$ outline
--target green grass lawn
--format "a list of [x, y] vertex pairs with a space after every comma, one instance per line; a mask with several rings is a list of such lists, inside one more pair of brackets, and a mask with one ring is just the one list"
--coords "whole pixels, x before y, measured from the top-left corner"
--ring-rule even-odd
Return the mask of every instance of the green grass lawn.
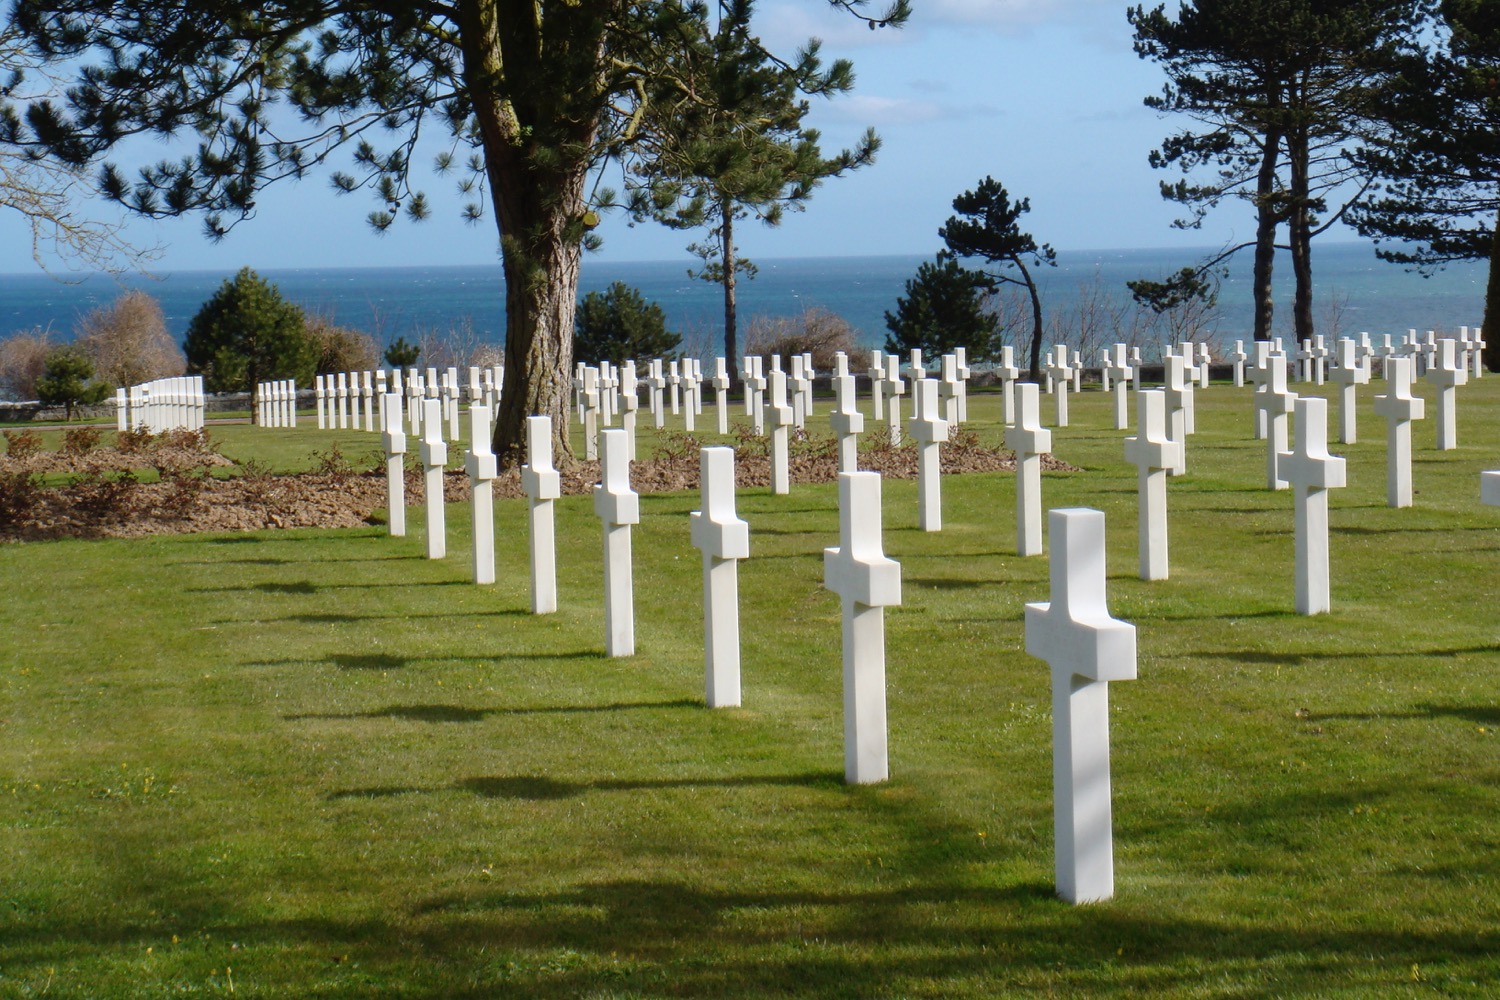
[[[1478, 505], [1478, 471], [1500, 467], [1500, 376], [1460, 389], [1460, 449], [1436, 453], [1431, 419], [1416, 429], [1415, 508], [1385, 508], [1384, 431], [1362, 389], [1361, 444], [1331, 448], [1348, 458], [1350, 487], [1332, 493], [1333, 614], [1294, 615], [1292, 495], [1265, 491], [1263, 443], [1251, 440], [1250, 392], [1220, 385], [1200, 394], [1187, 474], [1169, 485], [1172, 579], [1149, 584], [1136, 579], [1135, 480], [1103, 393], [1077, 396], [1053, 450], [1085, 471], [1043, 476], [1046, 506], [1094, 506], [1108, 515], [1111, 611], [1138, 626], [1139, 681], [1112, 685], [1116, 899], [1073, 908], [1052, 893], [1050, 672], [1024, 653], [1022, 604], [1048, 598], [1047, 559], [1015, 557], [1014, 478], [1001, 474], [946, 478], [943, 532], [917, 531], [915, 483], [884, 483], [886, 551], [902, 563], [904, 606], [887, 611], [891, 781], [874, 787], [843, 785], [838, 597], [821, 588], [821, 548], [838, 540], [835, 486], [741, 492], [753, 553], [740, 567], [744, 708], [704, 709], [699, 553], [688, 544], [693, 495], [644, 496], [635, 542], [637, 656], [604, 659], [600, 527], [585, 496], [558, 501], [560, 612], [530, 616], [524, 503], [496, 503], [498, 584], [470, 584], [466, 504], [449, 508], [449, 559], [426, 561], [420, 509], [401, 540], [381, 528], [0, 546], [5, 633], [0, 672], [0, 997], [491, 997], [1496, 996], [1500, 970], [1500, 509]], [[303, 467], [335, 441], [351, 457], [374, 447], [361, 433], [215, 428], [229, 455]], [[998, 396], [971, 402], [980, 436], [998, 444]]]

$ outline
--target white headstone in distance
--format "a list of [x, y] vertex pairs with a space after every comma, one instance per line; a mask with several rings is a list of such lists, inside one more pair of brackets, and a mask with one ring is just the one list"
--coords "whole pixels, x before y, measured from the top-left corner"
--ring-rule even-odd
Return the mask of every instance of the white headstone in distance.
[[1184, 445], [1171, 439], [1167, 433], [1165, 396], [1160, 390], [1148, 390], [1137, 394], [1137, 436], [1125, 438], [1125, 458], [1138, 467], [1138, 530], [1139, 574], [1142, 580], [1168, 579], [1169, 574], [1166, 475], [1181, 461], [1178, 452]]
[[900, 375], [900, 363], [898, 355], [890, 354], [886, 356], [887, 371], [886, 376], [886, 404], [889, 442], [892, 447], [900, 446], [901, 442], [900, 415], [901, 407], [901, 397], [905, 392], [905, 384]]
[[554, 501], [561, 496], [560, 475], [552, 466], [551, 419], [547, 416], [532, 416], [527, 418], [527, 448], [528, 462], [521, 468], [522, 489], [528, 497], [532, 610], [535, 615], [557, 611]]
[[1100, 901], [1113, 897], [1112, 810], [1110, 781], [1108, 683], [1137, 678], [1136, 627], [1110, 616], [1105, 599], [1105, 517], [1100, 511], [1074, 508], [1050, 511], [1052, 541], [1050, 602], [1025, 605], [1026, 652], [1049, 663], [1052, 678], [1055, 866], [1058, 896], [1074, 904]]
[[605, 565], [604, 570], [606, 640], [606, 655], [613, 657], [631, 656], [634, 652], [633, 577], [631, 542], [631, 526], [639, 522], [639, 497], [630, 487], [627, 448], [623, 430], [609, 429], [601, 434], [601, 482], [594, 487], [594, 507], [603, 524]]
[[1045, 367], [1046, 374], [1052, 381], [1056, 403], [1056, 426], [1061, 429], [1069, 425], [1068, 400], [1073, 372], [1069, 359], [1069, 348], [1065, 345], [1054, 345]]
[[967, 381], [972, 375], [972, 371], [967, 362], [967, 348], [963, 346], [956, 346], [953, 353], [955, 358], [957, 379], [957, 398], [958, 402], [957, 413], [957, 421], [961, 424], [967, 422]]
[[598, 442], [600, 398], [598, 383], [598, 369], [586, 365], [582, 371], [581, 398], [584, 420], [585, 461], [596, 461], [598, 457]]
[[1234, 387], [1239, 388], [1244, 386], [1245, 364], [1249, 356], [1244, 349], [1244, 340], [1235, 340], [1235, 348], [1231, 355], [1233, 366], [1233, 373]]
[[340, 372], [336, 374], [336, 395], [337, 429], [346, 429], [349, 425], [349, 390], [347, 380], [347, 373]]
[[757, 355], [746, 357], [748, 373], [745, 378], [747, 411], [752, 420], [752, 430], [758, 436], [765, 436], [764, 400], [768, 384], [768, 379], [764, 371], [764, 357]]
[[497, 460], [491, 449], [489, 432], [490, 416], [487, 408], [479, 405], [470, 405], [469, 412], [471, 427], [470, 446], [465, 458], [466, 470], [470, 478], [473, 513], [473, 565], [476, 584], [486, 585], [496, 582], [493, 501], [493, 481], [497, 475]]
[[1327, 401], [1319, 396], [1296, 400], [1295, 450], [1280, 455], [1281, 474], [1293, 485], [1295, 509], [1296, 610], [1301, 614], [1311, 615], [1330, 611], [1328, 489], [1345, 487], [1345, 459], [1327, 454]]
[[456, 367], [448, 367], [444, 373], [441, 396], [444, 404], [444, 411], [448, 426], [448, 439], [455, 442], [460, 440], [461, 430], [459, 401], [460, 397], [459, 374]]
[[1369, 383], [1369, 370], [1367, 360], [1360, 357], [1357, 342], [1344, 337], [1337, 342], [1335, 350], [1335, 365], [1331, 372], [1331, 379], [1339, 385], [1339, 404], [1340, 442], [1346, 444], [1355, 443], [1357, 436], [1357, 386]]
[[942, 416], [942, 404], [939, 381], [926, 377], [915, 382], [916, 395], [913, 400], [913, 416], [909, 422], [909, 433], [918, 445], [918, 480], [919, 526], [923, 531], [932, 532], [941, 530], [942, 520], [940, 457], [940, 444], [948, 440], [949, 424]]
[[1198, 346], [1198, 372], [1199, 388], [1207, 390], [1210, 386], [1212, 352], [1207, 344], [1200, 342]]
[[959, 392], [960, 383], [956, 356], [952, 353], [941, 356], [941, 378], [938, 384], [939, 401], [941, 408], [941, 416], [950, 428], [957, 426], [958, 420]]
[[403, 430], [402, 400], [400, 395], [393, 393], [386, 401], [385, 411], [386, 419], [382, 442], [387, 459], [387, 483], [389, 522], [389, 534], [395, 537], [404, 537], [406, 533], [404, 457], [407, 449], [406, 436]]
[[1003, 421], [1006, 426], [1015, 424], [1015, 384], [1021, 372], [1015, 363], [1014, 349], [1013, 345], [1002, 345], [999, 363], [994, 368], [994, 375], [1002, 383]]
[[868, 372], [871, 382], [871, 389], [873, 408], [873, 419], [878, 423], [884, 419], [884, 404], [885, 356], [882, 350], [876, 349], [871, 351], [871, 364]]
[[793, 426], [800, 430], [805, 428], [806, 418], [807, 386], [811, 383], [805, 373], [805, 360], [801, 354], [790, 357], [791, 371], [789, 381], [790, 402], [793, 418]]
[[786, 375], [778, 369], [773, 369], [769, 378], [770, 384], [771, 402], [768, 408], [770, 412], [772, 484], [773, 493], [777, 495], [789, 494], [789, 433], [794, 420], [793, 411], [786, 401]]
[[1456, 419], [1456, 387], [1467, 383], [1467, 371], [1456, 359], [1455, 342], [1451, 339], [1445, 338], [1436, 342], [1433, 360], [1424, 378], [1437, 389], [1436, 410], [1437, 450], [1454, 450], [1457, 446]]
[[690, 513], [691, 543], [703, 553], [706, 704], [711, 708], [741, 705], [741, 687], [737, 562], [749, 556], [749, 525], [735, 513], [734, 450], [728, 447], [707, 447], [700, 450], [700, 482], [703, 510]]
[[679, 416], [681, 409], [681, 393], [682, 387], [681, 364], [679, 360], [673, 359], [667, 363], [667, 376], [668, 397], [672, 416]]
[[1297, 394], [1287, 388], [1287, 371], [1281, 355], [1272, 353], [1270, 357], [1270, 365], [1266, 379], [1256, 391], [1256, 407], [1265, 415], [1267, 432], [1267, 488], [1274, 490], [1286, 489], [1289, 483], [1279, 471], [1279, 458], [1287, 449], [1287, 417], [1294, 410]]
[[1424, 416], [1424, 401], [1411, 393], [1412, 370], [1413, 362], [1411, 358], [1392, 356], [1386, 362], [1387, 393], [1374, 397], [1374, 411], [1387, 419], [1388, 460], [1387, 464], [1388, 506], [1396, 508], [1412, 506], [1411, 449], [1411, 421]]
[[1481, 502], [1487, 505], [1500, 506], [1500, 471], [1486, 471], [1481, 473]]
[[824, 585], [842, 598], [842, 646], [846, 783], [877, 783], [888, 779], [885, 655], [883, 608], [901, 604], [900, 565], [883, 554], [880, 476], [872, 471], [839, 474], [840, 546], [824, 549]]
[[[363, 402], [364, 422], [364, 429], [368, 432], [373, 432], [375, 428], [375, 393], [374, 374], [370, 371], [363, 371], [361, 375], [361, 393]], [[293, 383], [292, 408], [292, 420], [295, 427], [296, 415], [296, 389]]]
[[838, 453], [838, 472], [857, 472], [858, 458], [858, 435], [864, 430], [864, 418], [857, 408], [855, 377], [846, 373], [834, 376], [835, 404], [830, 416], [830, 422], [837, 441]]
[[317, 422], [319, 430], [327, 429], [327, 406], [326, 375], [315, 375], [314, 386]]
[[1116, 431], [1128, 429], [1129, 424], [1127, 390], [1134, 371], [1127, 358], [1127, 346], [1123, 343], [1117, 343], [1111, 348], [1103, 349], [1102, 379], [1107, 387], [1113, 378], [1112, 390], [1114, 395], [1114, 422]]
[[1169, 354], [1163, 357], [1165, 384], [1163, 388], [1170, 439], [1182, 446], [1179, 464], [1170, 471], [1171, 476], [1185, 474], [1186, 437], [1193, 429], [1191, 417], [1195, 390], [1192, 382], [1187, 375], [1187, 362], [1181, 355]]
[[[622, 409], [622, 428], [626, 436], [629, 460], [634, 462], [636, 455], [636, 433], [639, 402], [638, 391], [639, 386], [634, 361], [627, 361], [621, 366], [619, 381], [620, 398]], [[549, 443], [548, 452], [548, 467], [551, 467], [551, 451]]]
[[446, 541], [444, 475], [448, 456], [447, 447], [442, 438], [442, 402], [435, 398], [425, 398], [420, 401], [424, 410], [423, 423], [423, 437], [419, 452], [424, 466], [424, 500], [426, 511], [427, 539], [427, 554], [429, 559], [440, 559], [446, 556]]
[[718, 356], [715, 360], [715, 373], [712, 380], [716, 397], [716, 409], [718, 424], [718, 433], [722, 436], [727, 436], [729, 432], [729, 419], [728, 396], [731, 381], [729, 376], [726, 359]]
[[1005, 445], [1015, 453], [1017, 477], [1016, 490], [1017, 516], [1017, 549], [1020, 556], [1040, 555], [1043, 550], [1041, 515], [1041, 456], [1051, 450], [1050, 430], [1041, 427], [1039, 417], [1040, 396], [1036, 383], [1016, 383], [1016, 422], [1005, 430]]

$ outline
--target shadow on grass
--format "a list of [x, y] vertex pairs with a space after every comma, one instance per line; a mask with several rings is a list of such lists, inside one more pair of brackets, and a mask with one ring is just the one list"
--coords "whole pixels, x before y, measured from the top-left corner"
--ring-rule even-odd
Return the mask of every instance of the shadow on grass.
[[438, 581], [404, 581], [392, 583], [377, 583], [365, 582], [342, 584], [315, 583], [311, 581], [284, 582], [266, 582], [241, 586], [190, 588], [185, 592], [194, 593], [223, 593], [252, 591], [270, 594], [283, 594], [309, 596], [323, 591], [346, 590], [365, 590], [391, 588], [476, 586], [471, 580], [442, 580]]
[[325, 797], [331, 801], [346, 799], [376, 799], [412, 794], [463, 792], [483, 798], [531, 801], [560, 800], [598, 791], [638, 791], [672, 789], [763, 787], [808, 787], [835, 790], [845, 787], [843, 775], [831, 772], [811, 772], [806, 774], [659, 779], [606, 779], [587, 781], [575, 781], [535, 775], [479, 776], [463, 779], [451, 785], [434, 787], [404, 786], [384, 786], [331, 792]]
[[601, 705], [561, 706], [477, 709], [445, 704], [395, 705], [367, 712], [351, 713], [308, 713], [283, 716], [286, 721], [348, 721], [382, 719], [396, 719], [421, 722], [460, 723], [478, 722], [490, 717], [519, 716], [539, 714], [586, 714], [633, 710], [703, 708], [703, 702], [687, 699], [679, 699], [671, 701], [614, 703]]
[[387, 614], [320, 614], [314, 613], [283, 616], [271, 619], [220, 619], [209, 623], [215, 625], [229, 625], [271, 622], [308, 624], [345, 624], [366, 621], [435, 619], [489, 617], [509, 617], [530, 616], [530, 610], [518, 608], [501, 608], [495, 609], [420, 614], [395, 612]]
[[903, 582], [912, 587], [925, 587], [940, 590], [950, 590], [973, 589], [992, 586], [1001, 585], [1003, 581], [994, 581], [978, 579], [927, 578], [909, 578]]
[[1279, 652], [1233, 650], [1215, 651], [1201, 650], [1165, 657], [1167, 659], [1224, 659], [1236, 662], [1255, 664], [1272, 664], [1294, 666], [1324, 660], [1369, 660], [1399, 657], [1439, 658], [1461, 655], [1500, 652], [1500, 644], [1472, 647], [1426, 650], [1351, 652], [1353, 651]]
[[1414, 711], [1372, 712], [1346, 712], [1310, 713], [1305, 717], [1310, 721], [1341, 720], [1360, 721], [1403, 720], [1432, 720], [1442, 718], [1455, 718], [1478, 725], [1500, 727], [1500, 707], [1475, 705], [1443, 705], [1425, 703], [1416, 705]]

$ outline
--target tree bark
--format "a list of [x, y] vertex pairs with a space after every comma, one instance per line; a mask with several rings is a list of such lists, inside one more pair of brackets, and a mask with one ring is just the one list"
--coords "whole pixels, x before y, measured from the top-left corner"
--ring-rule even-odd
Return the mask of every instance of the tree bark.
[[737, 324], [737, 259], [733, 236], [734, 202], [728, 198], [721, 200], [721, 262], [723, 270], [724, 308], [724, 345], [726, 364], [732, 388], [738, 385], [739, 378]]
[[1030, 379], [1035, 382], [1041, 382], [1041, 366], [1040, 362], [1043, 332], [1043, 317], [1039, 294], [1034, 280], [1020, 257], [1011, 257], [1011, 262], [1017, 266], [1021, 273], [1029, 295], [1032, 309], [1033, 329], [1030, 351]]
[[1500, 372], [1500, 217], [1497, 217], [1492, 235], [1482, 328], [1486, 342], [1482, 355], [1483, 364], [1490, 372]]
[[1313, 339], [1314, 333], [1312, 269], [1311, 264], [1311, 236], [1308, 135], [1304, 126], [1288, 130], [1287, 139], [1290, 174], [1290, 204], [1288, 208], [1288, 227], [1294, 282], [1293, 325], [1295, 337], [1299, 343]]
[[1261, 162], [1257, 177], [1256, 217], [1257, 223], [1253, 265], [1252, 290], [1254, 305], [1254, 339], [1268, 342], [1271, 338], [1274, 309], [1272, 281], [1275, 252], [1275, 238], [1281, 213], [1275, 202], [1275, 195], [1281, 136], [1279, 130], [1268, 130], [1263, 138]]

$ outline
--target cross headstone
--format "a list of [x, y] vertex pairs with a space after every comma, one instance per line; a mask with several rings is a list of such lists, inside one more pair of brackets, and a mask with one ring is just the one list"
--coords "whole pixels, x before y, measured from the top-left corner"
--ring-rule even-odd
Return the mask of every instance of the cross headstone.
[[1004, 422], [1007, 427], [1015, 423], [1015, 386], [1021, 372], [1015, 363], [1013, 345], [1002, 345], [999, 363], [994, 368], [994, 375], [1001, 382]]
[[1484, 368], [1483, 359], [1483, 353], [1488, 343], [1483, 339], [1483, 331], [1481, 327], [1475, 327], [1472, 332], [1472, 343], [1473, 347], [1472, 360], [1472, 377], [1477, 380], [1482, 377]]
[[1073, 904], [1100, 901], [1113, 897], [1112, 808], [1110, 783], [1108, 682], [1137, 678], [1136, 627], [1110, 616], [1105, 599], [1105, 520], [1103, 512], [1080, 508], [1051, 510], [1049, 517], [1053, 548], [1050, 564], [1051, 601], [1025, 605], [1026, 652], [1047, 662], [1052, 670], [1055, 866], [1058, 895]]
[[1244, 340], [1235, 340], [1235, 348], [1231, 355], [1233, 366], [1233, 383], [1236, 388], [1240, 388], [1244, 386], [1245, 364], [1249, 356], [1244, 349]]
[[602, 521], [604, 536], [604, 564], [606, 655], [612, 657], [631, 656], [634, 652], [633, 576], [630, 526], [639, 523], [639, 495], [630, 488], [628, 452], [623, 430], [609, 429], [601, 434], [600, 482], [593, 489], [595, 511]]
[[598, 369], [586, 365], [582, 370], [581, 394], [580, 399], [582, 404], [585, 452], [585, 461], [597, 461], [598, 449], [597, 445], [599, 429], [600, 391], [598, 385]]
[[805, 428], [806, 414], [805, 408], [806, 398], [804, 390], [808, 381], [804, 373], [804, 359], [800, 354], [792, 356], [790, 360], [791, 370], [788, 381], [789, 395], [789, 404], [792, 409], [794, 427], [800, 431]]
[[1039, 414], [1039, 391], [1036, 383], [1017, 383], [1016, 388], [1016, 422], [1005, 430], [1005, 443], [1016, 455], [1017, 550], [1020, 556], [1040, 555], [1043, 550], [1041, 515], [1041, 456], [1051, 450], [1050, 430], [1041, 428]]
[[403, 430], [402, 397], [397, 393], [392, 393], [386, 400], [385, 408], [386, 420], [382, 441], [387, 460], [387, 481], [389, 534], [394, 537], [404, 537], [406, 533], [406, 520], [404, 458], [407, 448], [406, 436]]
[[1369, 370], [1367, 360], [1360, 357], [1357, 343], [1345, 337], [1337, 342], [1335, 350], [1335, 366], [1331, 372], [1331, 379], [1339, 385], [1339, 406], [1340, 442], [1346, 444], [1355, 443], [1357, 436], [1357, 386], [1369, 383]]
[[532, 612], [538, 614], [555, 612], [557, 608], [554, 501], [561, 496], [560, 475], [552, 466], [551, 420], [549, 416], [530, 416], [526, 424], [528, 462], [521, 469], [522, 488], [528, 499]]
[[715, 373], [712, 380], [716, 397], [716, 409], [718, 424], [718, 434], [723, 435], [729, 434], [729, 419], [728, 394], [731, 382], [727, 367], [727, 360], [723, 357], [716, 357], [715, 362]]
[[[639, 385], [634, 361], [626, 361], [620, 368], [620, 397], [622, 408], [622, 429], [626, 436], [629, 461], [634, 461], [636, 456], [636, 436], [639, 401], [638, 393]], [[549, 442], [548, 459], [549, 468], [551, 463]]]
[[749, 556], [749, 526], [735, 512], [734, 450], [728, 447], [707, 447], [700, 450], [700, 481], [703, 510], [690, 513], [691, 543], [703, 553], [706, 701], [709, 708], [737, 706], [741, 704], [741, 688], [737, 562]]
[[972, 375], [972, 371], [967, 362], [967, 348], [963, 346], [956, 346], [953, 353], [955, 358], [957, 380], [957, 420], [959, 424], [967, 422], [967, 381]]
[[665, 424], [665, 406], [664, 393], [669, 382], [663, 371], [663, 364], [661, 359], [654, 359], [649, 362], [647, 383], [649, 387], [649, 404], [656, 429], [662, 429]]
[[834, 375], [835, 405], [830, 415], [830, 422], [837, 441], [838, 453], [838, 472], [857, 472], [858, 454], [858, 435], [864, 430], [864, 418], [857, 408], [855, 377], [846, 373]]
[[931, 532], [941, 530], [941, 505], [940, 444], [948, 439], [949, 423], [941, 417], [941, 405], [938, 380], [927, 378], [915, 382], [916, 395], [913, 400], [913, 416], [909, 423], [909, 432], [918, 445], [918, 479], [919, 525], [921, 530]]
[[1388, 506], [1396, 508], [1412, 506], [1411, 451], [1411, 421], [1424, 417], [1424, 401], [1411, 393], [1412, 371], [1413, 362], [1411, 358], [1394, 356], [1386, 360], [1387, 393], [1374, 397], [1374, 411], [1387, 419], [1387, 470]]
[[1467, 383], [1467, 370], [1456, 358], [1455, 341], [1446, 338], [1436, 342], [1433, 360], [1424, 378], [1437, 389], [1436, 414], [1437, 450], [1454, 450], [1457, 446], [1456, 415], [1456, 387]]
[[1113, 378], [1114, 408], [1114, 425], [1116, 430], [1124, 430], [1129, 428], [1127, 391], [1134, 372], [1127, 359], [1127, 345], [1118, 342], [1111, 348], [1104, 349], [1103, 379], [1107, 386]]
[[925, 364], [922, 350], [918, 348], [912, 348], [909, 352], [908, 378], [911, 384], [908, 394], [915, 400], [915, 383], [926, 376]]
[[448, 427], [448, 439], [455, 442], [460, 440], [461, 432], [459, 399], [460, 393], [458, 372], [456, 367], [448, 367], [444, 373], [440, 394], [444, 404], [444, 412]]
[[873, 408], [872, 418], [878, 423], [884, 419], [884, 402], [885, 356], [883, 351], [876, 349], [871, 351], [871, 364], [868, 372], [871, 382], [871, 389]]
[[666, 374], [668, 398], [672, 416], [680, 415], [682, 382], [681, 371], [681, 361], [673, 359], [668, 362]]
[[[1249, 371], [1249, 377], [1257, 393], [1261, 392], [1271, 377], [1272, 353], [1272, 346], [1270, 342], [1257, 340], [1254, 344], [1254, 353], [1253, 364]], [[1253, 427], [1255, 440], [1264, 440], [1267, 433], [1266, 413], [1258, 406], [1258, 396], [1252, 396]]]
[[1330, 611], [1328, 489], [1345, 487], [1345, 459], [1327, 454], [1327, 401], [1319, 397], [1307, 397], [1296, 400], [1295, 449], [1280, 456], [1281, 473], [1294, 487], [1295, 528], [1296, 611], [1306, 616]]
[[1194, 385], [1187, 375], [1187, 362], [1184, 357], [1176, 354], [1164, 355], [1164, 396], [1170, 440], [1182, 445], [1181, 453], [1177, 455], [1178, 463], [1170, 472], [1171, 476], [1185, 474], [1186, 435], [1193, 432]]
[[327, 396], [326, 381], [327, 375], [316, 375], [314, 381], [314, 388], [316, 408], [317, 424], [319, 430], [327, 429], [328, 424], [327, 417]]
[[1265, 415], [1267, 431], [1267, 475], [1268, 489], [1277, 490], [1286, 489], [1289, 484], [1279, 470], [1279, 458], [1287, 449], [1287, 417], [1294, 410], [1297, 394], [1287, 389], [1287, 372], [1280, 355], [1272, 354], [1267, 378], [1257, 390], [1255, 403], [1258, 409]]
[[[364, 431], [373, 432], [375, 428], [375, 395], [374, 374], [370, 371], [360, 372], [361, 380], [361, 393], [363, 401]], [[292, 399], [291, 415], [294, 426], [296, 418], [296, 388], [293, 382], [292, 389]]]
[[447, 447], [442, 438], [442, 402], [435, 398], [425, 398], [420, 402], [424, 408], [422, 441], [419, 452], [424, 466], [424, 500], [426, 511], [427, 537], [427, 553], [429, 559], [442, 559], [446, 554], [444, 475], [448, 456]]
[[744, 379], [746, 390], [746, 399], [748, 415], [752, 418], [753, 431], [758, 436], [765, 436], [764, 411], [764, 394], [768, 386], [768, 379], [764, 372], [762, 356], [750, 356], [746, 358], [747, 372]]
[[340, 371], [336, 376], [337, 429], [346, 429], [349, 425], [349, 397], [348, 374]]
[[900, 565], [883, 554], [880, 476], [872, 471], [839, 474], [840, 545], [824, 549], [824, 585], [842, 598], [842, 648], [846, 783], [876, 783], [888, 779], [885, 656], [883, 608], [901, 604]]
[[1199, 388], [1207, 390], [1210, 386], [1212, 352], [1207, 344], [1200, 342], [1198, 346], [1198, 365], [1197, 369]]
[[1138, 467], [1138, 536], [1139, 574], [1142, 580], [1167, 580], [1169, 573], [1166, 475], [1180, 464], [1182, 443], [1172, 440], [1167, 432], [1165, 394], [1158, 390], [1149, 390], [1137, 394], [1137, 436], [1125, 438], [1125, 458]]
[[886, 358], [887, 369], [886, 378], [886, 406], [888, 422], [888, 435], [890, 446], [895, 447], [901, 445], [900, 415], [901, 407], [901, 397], [905, 392], [905, 385], [900, 375], [900, 363], [898, 355], [890, 354]]
[[959, 390], [960, 385], [956, 355], [950, 353], [942, 356], [940, 373], [941, 379], [938, 384], [939, 399], [942, 417], [951, 428], [957, 426], [958, 420]]
[[1060, 428], [1068, 427], [1068, 399], [1073, 371], [1069, 361], [1069, 351], [1066, 345], [1054, 345], [1045, 367], [1045, 372], [1053, 384], [1056, 403], [1056, 426]]
[[486, 407], [472, 404], [469, 410], [471, 425], [471, 438], [469, 450], [465, 457], [465, 466], [471, 482], [471, 495], [473, 510], [473, 565], [476, 584], [491, 584], [495, 582], [495, 554], [493, 500], [493, 481], [497, 475], [497, 460], [491, 449], [489, 432], [490, 416]]
[[786, 401], [786, 375], [777, 368], [770, 373], [771, 402], [769, 407], [771, 427], [771, 457], [773, 494], [784, 495], [789, 494], [789, 433], [794, 420], [793, 411]]

